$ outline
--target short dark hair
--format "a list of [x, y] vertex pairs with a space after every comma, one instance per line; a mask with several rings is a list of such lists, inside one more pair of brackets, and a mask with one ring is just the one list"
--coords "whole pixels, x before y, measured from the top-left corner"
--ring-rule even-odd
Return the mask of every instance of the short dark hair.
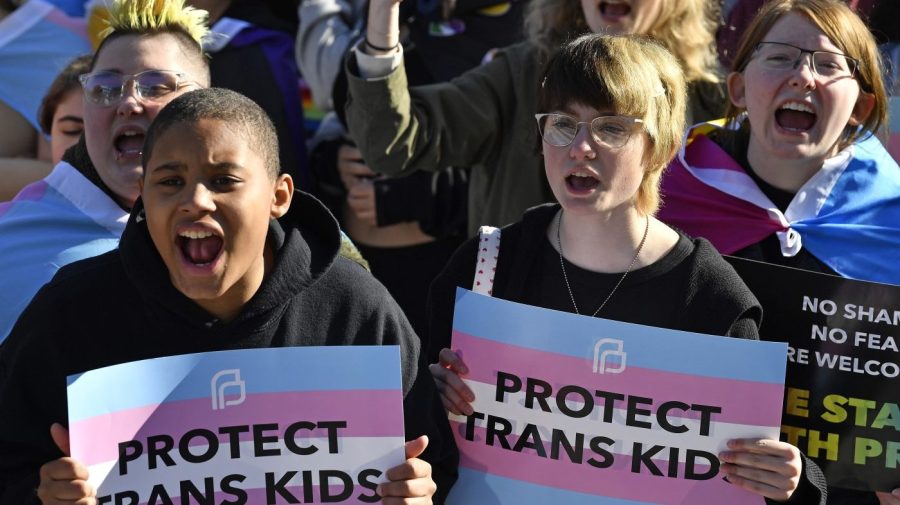
[[81, 87], [79, 80], [80, 75], [89, 71], [92, 56], [88, 54], [77, 57], [69, 62], [65, 68], [57, 75], [44, 96], [38, 110], [38, 119], [41, 130], [45, 135], [50, 135], [52, 129], [53, 117], [60, 102], [62, 102], [69, 93], [75, 91], [80, 91]]
[[188, 92], [174, 99], [161, 110], [148, 129], [143, 146], [143, 165], [146, 173], [147, 165], [156, 141], [174, 125], [183, 123], [194, 124], [204, 119], [222, 121], [246, 133], [247, 145], [262, 158], [266, 166], [269, 177], [274, 180], [280, 172], [279, 150], [277, 134], [274, 125], [264, 110], [252, 100], [237, 92], [222, 88], [206, 88]]

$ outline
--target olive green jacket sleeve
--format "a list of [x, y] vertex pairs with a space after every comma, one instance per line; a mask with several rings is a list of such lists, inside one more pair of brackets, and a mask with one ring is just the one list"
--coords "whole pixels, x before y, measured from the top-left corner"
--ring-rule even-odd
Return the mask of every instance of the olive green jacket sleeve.
[[536, 95], [541, 64], [534, 48], [525, 42], [500, 51], [491, 62], [471, 70], [449, 82], [408, 89], [405, 72], [402, 66], [383, 78], [366, 80], [360, 78], [353, 55], [348, 61], [349, 96], [346, 109], [349, 131], [370, 167], [375, 171], [390, 175], [400, 175], [416, 170], [437, 170], [448, 166], [472, 167], [469, 208], [470, 230], [481, 224], [503, 225], [518, 220], [528, 207], [554, 200], [544, 179], [542, 163], [537, 151]]

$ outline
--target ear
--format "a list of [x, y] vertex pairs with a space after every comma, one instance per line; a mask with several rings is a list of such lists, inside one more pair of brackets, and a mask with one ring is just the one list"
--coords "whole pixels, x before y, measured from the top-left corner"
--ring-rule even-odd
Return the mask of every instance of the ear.
[[861, 91], [852, 111], [849, 119], [848, 124], [852, 126], [858, 126], [866, 121], [874, 108], [875, 104], [875, 98], [874, 94]]
[[294, 185], [291, 176], [287, 174], [282, 174], [277, 177], [274, 184], [272, 205], [270, 211], [271, 217], [276, 219], [282, 217], [288, 210], [290, 206], [294, 192]]
[[736, 72], [731, 72], [727, 78], [727, 86], [730, 100], [734, 106], [741, 108], [746, 108], [745, 88], [742, 73]]

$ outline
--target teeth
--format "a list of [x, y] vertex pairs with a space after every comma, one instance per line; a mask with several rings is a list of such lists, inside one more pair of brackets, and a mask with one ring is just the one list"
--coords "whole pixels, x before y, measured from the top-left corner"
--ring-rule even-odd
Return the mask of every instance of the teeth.
[[213, 236], [213, 233], [208, 231], [198, 231], [190, 230], [179, 233], [179, 236], [191, 239], [201, 239]]
[[585, 173], [572, 173], [574, 174], [570, 174], [575, 177], [586, 178], [592, 178], [592, 175]]
[[781, 107], [781, 109], [785, 109], [798, 111], [810, 113], [815, 113], [810, 107], [805, 104], [794, 102], [789, 102]]

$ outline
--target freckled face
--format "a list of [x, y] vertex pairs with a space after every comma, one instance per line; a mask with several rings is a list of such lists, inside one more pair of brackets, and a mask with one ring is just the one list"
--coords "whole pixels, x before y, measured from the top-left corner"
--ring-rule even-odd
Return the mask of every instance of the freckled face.
[[620, 34], [646, 34], [656, 21], [660, 14], [663, 2], [676, 0], [581, 0], [582, 9], [589, 28], [595, 33]]
[[143, 183], [142, 192], [147, 224], [152, 240], [168, 269], [172, 283], [184, 294], [215, 315], [231, 314], [248, 302], [261, 284], [265, 270], [264, 254], [270, 219], [281, 217], [288, 209], [293, 186], [289, 176], [283, 175], [271, 180], [263, 160], [249, 145], [245, 134], [221, 121], [204, 119], [194, 124], [176, 124], [157, 139], [147, 167], [148, 172]]
[[52, 161], [54, 165], [60, 161], [65, 151], [77, 142], [84, 128], [83, 121], [83, 101], [80, 90], [76, 89], [66, 94], [57, 106], [52, 119], [50, 139]]
[[[597, 142], [586, 125], [581, 125], [572, 143], [564, 147], [553, 146], [544, 141], [542, 145], [546, 175], [552, 191], [566, 212], [581, 214], [594, 214], [632, 207], [644, 173], [644, 158], [649, 148], [649, 140], [643, 128], [637, 127], [625, 144], [615, 149]], [[596, 117], [613, 112], [573, 103], [557, 112], [571, 116], [581, 122], [589, 122]]]
[[[870, 95], [862, 94], [858, 83], [853, 77], [823, 78], [813, 72], [810, 55], [804, 54], [796, 68], [777, 70], [766, 68], [757, 55], [750, 60], [743, 72], [730, 74], [728, 82], [730, 96], [733, 104], [746, 109], [751, 126], [750, 151], [756, 153], [757, 159], [824, 159], [835, 154], [837, 142], [846, 125], [862, 122], [869, 111], [865, 106]], [[806, 49], [842, 52], [822, 31], [802, 15], [790, 13], [782, 17], [762, 39], [767, 42], [782, 42]]]

